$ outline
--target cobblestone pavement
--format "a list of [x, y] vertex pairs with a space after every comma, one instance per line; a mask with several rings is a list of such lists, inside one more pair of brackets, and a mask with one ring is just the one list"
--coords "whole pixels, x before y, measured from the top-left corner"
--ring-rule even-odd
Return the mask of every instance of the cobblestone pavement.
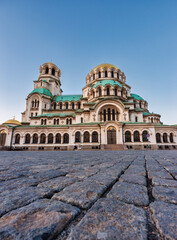
[[117, 239], [132, 240], [147, 239], [151, 240], [172, 239], [177, 239], [177, 151], [87, 151], [66, 152], [0, 152], [0, 240], [28, 240], [33, 239], [37, 240], [52, 239], [62, 240], [66, 239], [71, 240], [108, 240]]

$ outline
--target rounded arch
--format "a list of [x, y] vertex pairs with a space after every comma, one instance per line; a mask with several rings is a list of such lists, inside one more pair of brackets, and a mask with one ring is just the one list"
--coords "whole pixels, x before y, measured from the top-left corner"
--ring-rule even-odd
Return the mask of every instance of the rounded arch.
[[164, 143], [168, 143], [168, 137], [167, 133], [163, 133], [163, 141]]
[[161, 134], [160, 133], [156, 133], [156, 141], [157, 143], [161, 143]]
[[134, 140], [134, 142], [140, 142], [140, 134], [138, 130], [135, 130], [133, 134]]
[[28, 132], [25, 136], [25, 144], [30, 144], [31, 137], [29, 133]]
[[75, 134], [75, 141], [76, 143], [80, 143], [81, 141], [81, 134], [78, 130]]
[[56, 144], [60, 144], [61, 142], [61, 134], [59, 133], [57, 133], [55, 137], [55, 142]]
[[0, 146], [4, 147], [6, 143], [7, 131], [5, 130], [1, 130], [0, 133]]
[[98, 132], [97, 131], [93, 131], [92, 134], [92, 142], [94, 143], [98, 142]]
[[15, 144], [20, 144], [20, 134], [18, 132], [15, 136]]
[[131, 142], [131, 132], [128, 130], [126, 130], [125, 135], [125, 142]]
[[173, 143], [174, 141], [174, 137], [172, 131], [169, 136], [170, 142]]
[[46, 142], [46, 135], [43, 133], [41, 133], [40, 138], [40, 144], [45, 144]]
[[48, 136], [48, 144], [53, 144], [53, 133], [49, 133]]
[[87, 131], [85, 131], [83, 137], [84, 137], [83, 142], [87, 143], [90, 142], [90, 133]]
[[64, 144], [68, 144], [69, 142], [69, 134], [68, 133], [64, 133], [63, 138], [63, 142]]
[[142, 138], [143, 142], [148, 142], [148, 131], [146, 130], [145, 129], [142, 133]]
[[32, 138], [32, 142], [33, 144], [37, 144], [38, 142], [38, 134], [36, 133], [34, 133]]

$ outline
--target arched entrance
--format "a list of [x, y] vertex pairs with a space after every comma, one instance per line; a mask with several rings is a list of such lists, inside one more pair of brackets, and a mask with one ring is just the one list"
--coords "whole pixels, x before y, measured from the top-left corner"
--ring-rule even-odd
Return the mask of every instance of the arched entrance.
[[2, 148], [5, 144], [6, 140], [6, 136], [7, 132], [4, 130], [3, 129], [0, 133], [0, 146], [2, 146]]
[[111, 126], [107, 129], [107, 144], [116, 144], [116, 128]]

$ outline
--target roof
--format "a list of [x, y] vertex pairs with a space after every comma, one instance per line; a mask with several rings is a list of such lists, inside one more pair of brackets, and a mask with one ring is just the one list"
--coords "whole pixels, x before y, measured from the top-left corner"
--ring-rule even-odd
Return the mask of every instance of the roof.
[[9, 125], [14, 125], [19, 126], [17, 125], [22, 125], [17, 119], [16, 121], [15, 118], [11, 119], [10, 119], [3, 123]]
[[118, 82], [117, 81], [108, 79], [109, 80], [102, 80], [93, 85], [92, 89], [93, 88], [95, 88], [100, 85], [105, 86], [107, 84], [109, 84], [113, 86], [113, 85], [117, 85], [122, 88], [122, 85]]
[[132, 97], [137, 100], [140, 100], [145, 101], [142, 97], [136, 94], [132, 93], [131, 96]]
[[59, 114], [53, 113], [45, 113], [47, 114], [36, 115], [38, 116], [33, 116], [33, 118], [46, 117], [50, 118], [55, 117], [65, 117], [70, 116], [75, 117], [75, 113], [57, 113]]
[[52, 96], [51, 92], [47, 89], [43, 88], [36, 88], [29, 94], [38, 93], [42, 95], [46, 95], [52, 97]]
[[147, 112], [143, 112], [144, 117], [145, 116], [152, 115], [161, 115], [156, 113], [151, 112], [153, 113]]
[[64, 102], [69, 101], [67, 102], [76, 101], [74, 102], [81, 100], [82, 96], [83, 95], [63, 95], [57, 96], [57, 95], [53, 97], [53, 101], [59, 102], [60, 101]]
[[96, 70], [100, 68], [102, 69], [105, 68], [114, 68], [119, 69], [117, 67], [112, 64], [106, 63], [102, 64], [101, 64], [95, 67], [93, 70]]

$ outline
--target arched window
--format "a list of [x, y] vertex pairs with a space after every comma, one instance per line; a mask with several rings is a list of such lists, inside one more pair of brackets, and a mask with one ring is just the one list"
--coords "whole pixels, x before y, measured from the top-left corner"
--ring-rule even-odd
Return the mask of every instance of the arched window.
[[101, 88], [98, 89], [99, 97], [103, 96], [102, 95], [102, 91]]
[[40, 136], [40, 144], [45, 144], [46, 140], [46, 136], [43, 132]]
[[56, 119], [54, 119], [54, 125], [56, 125]]
[[142, 137], [143, 142], [148, 142], [148, 137], [147, 139], [148, 132], [145, 130], [144, 132], [143, 130]]
[[74, 102], [72, 102], [72, 108], [74, 111], [75, 104], [74, 106]]
[[126, 131], [125, 134], [125, 142], [131, 142], [131, 132], [130, 131]]
[[68, 108], [68, 103], [66, 101], [65, 106], [67, 110]]
[[170, 133], [170, 142], [173, 143], [174, 142], [173, 137], [173, 133]]
[[103, 111], [104, 117], [104, 121], [106, 121], [106, 110], [104, 108], [104, 113]]
[[52, 144], [53, 142], [53, 134], [51, 132], [48, 136], [48, 144]]
[[93, 99], [95, 97], [95, 93], [96, 92], [92, 91]]
[[110, 94], [110, 88], [108, 86], [106, 89], [107, 96], [111, 95]]
[[44, 123], [45, 126], [47, 122], [47, 121], [45, 118]]
[[98, 142], [98, 134], [95, 130], [92, 134], [92, 142]]
[[72, 119], [70, 119], [70, 126], [72, 123]]
[[135, 120], [135, 122], [138, 122], [138, 117], [136, 115]]
[[66, 124], [67, 126], [69, 122], [67, 118], [66, 120]]
[[55, 111], [56, 108], [56, 102], [54, 102], [53, 107]]
[[81, 135], [79, 131], [78, 130], [75, 134], [75, 142], [77, 143], [81, 142]]
[[32, 109], [34, 106], [34, 101], [32, 101]]
[[117, 79], [119, 79], [119, 73], [117, 73]]
[[41, 125], [43, 125], [43, 119], [41, 119]]
[[15, 137], [15, 144], [20, 144], [20, 134], [16, 134]]
[[78, 109], [80, 109], [81, 105], [81, 103], [79, 101], [77, 104]]
[[93, 74], [93, 80], [95, 80], [95, 74]]
[[55, 76], [55, 70], [56, 69], [52, 68], [52, 75]]
[[115, 111], [116, 110], [112, 109], [112, 120], [115, 121]]
[[99, 72], [99, 78], [101, 78], [101, 72]]
[[25, 144], [30, 144], [30, 134], [26, 134], [25, 137]]
[[39, 101], [37, 101], [37, 107], [39, 107]]
[[108, 109], [108, 121], [112, 120], [111, 119], [111, 111], [109, 107]]
[[108, 74], [106, 70], [105, 73], [105, 78], [106, 78]]
[[156, 133], [156, 141], [157, 143], [161, 143], [161, 137], [160, 133]]
[[63, 136], [63, 142], [64, 144], [68, 144], [69, 142], [69, 134], [67, 133], [66, 132]]
[[164, 133], [163, 136], [163, 142], [166, 143], [168, 142], [167, 135], [167, 133]]
[[6, 142], [6, 137], [7, 135], [5, 131], [4, 133], [3, 129], [0, 133], [0, 146], [4, 146]]
[[59, 119], [57, 119], [57, 125], [59, 125]]
[[33, 136], [32, 142], [33, 144], [37, 144], [38, 142], [38, 135], [35, 133]]
[[59, 133], [57, 133], [55, 137], [55, 143], [60, 144], [61, 142], [61, 134]]
[[151, 123], [153, 123], [153, 118], [151, 118]]
[[115, 72], [111, 71], [111, 77], [114, 78], [114, 73]]
[[142, 108], [142, 105], [140, 101], [139, 103], [139, 107]]
[[60, 111], [62, 108], [62, 103], [60, 103], [59, 105], [60, 107]]
[[114, 95], [117, 96], [117, 88], [114, 88]]
[[90, 142], [90, 135], [88, 131], [84, 132], [84, 142]]
[[49, 69], [50, 68], [46, 67], [45, 72], [45, 74], [48, 74], [49, 73]]
[[140, 135], [138, 131], [135, 131], [134, 134], [134, 142], [140, 142]]

